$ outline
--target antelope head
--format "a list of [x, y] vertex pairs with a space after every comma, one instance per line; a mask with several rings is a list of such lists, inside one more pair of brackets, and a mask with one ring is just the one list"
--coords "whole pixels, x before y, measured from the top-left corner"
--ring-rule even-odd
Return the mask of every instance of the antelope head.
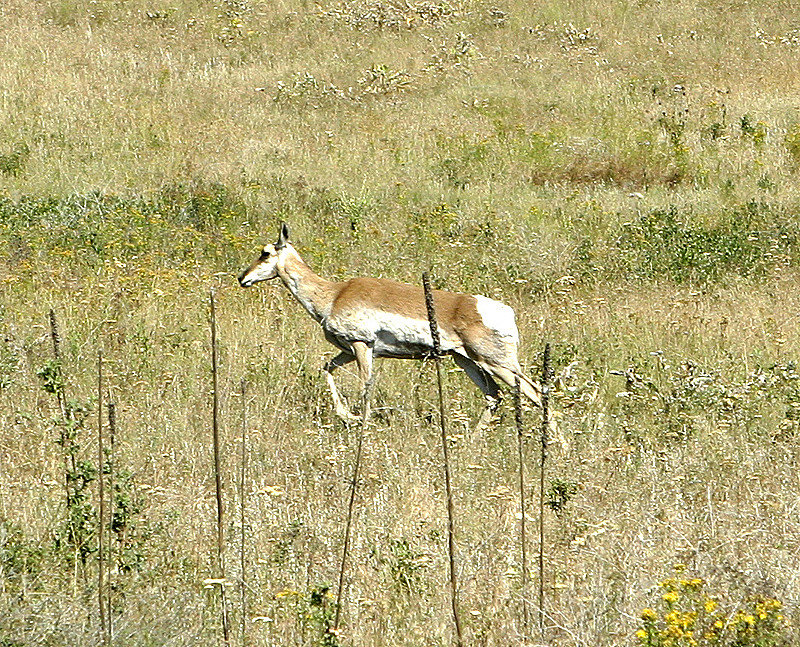
[[238, 280], [242, 287], [249, 287], [259, 282], [273, 279], [278, 277], [278, 265], [284, 251], [287, 247], [289, 235], [289, 230], [286, 223], [282, 223], [279, 233], [278, 241], [274, 244], [269, 244], [265, 246], [261, 253], [246, 270], [243, 271]]

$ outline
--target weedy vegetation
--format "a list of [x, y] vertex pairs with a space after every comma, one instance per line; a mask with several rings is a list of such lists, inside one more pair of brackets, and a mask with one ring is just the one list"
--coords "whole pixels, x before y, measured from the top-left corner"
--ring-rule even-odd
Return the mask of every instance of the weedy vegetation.
[[[800, 223], [800, 113], [796, 104], [800, 41], [791, 5], [772, 2], [550, 2], [462, 0], [274, 0], [6, 1], [0, 11], [0, 645], [102, 645], [97, 599], [97, 478], [110, 478], [109, 609], [113, 645], [217, 645], [221, 632], [211, 431], [210, 288], [216, 295], [223, 496], [228, 510], [237, 510], [242, 410], [247, 407], [245, 515], [226, 514], [225, 537], [246, 537], [244, 561], [229, 541], [226, 577], [234, 585], [246, 574], [246, 618], [231, 594], [232, 643], [258, 645], [445, 645], [453, 642], [447, 583], [446, 522], [436, 388], [431, 364], [381, 363], [363, 449], [339, 630], [334, 630], [335, 592], [357, 430], [335, 419], [319, 369], [331, 348], [301, 308], [276, 285], [241, 291], [233, 277], [286, 220], [304, 257], [324, 277], [375, 275], [416, 283], [429, 270], [437, 287], [496, 297], [516, 308], [527, 374], [539, 376], [545, 340], [553, 350], [552, 425], [569, 443], [550, 447], [545, 478], [544, 635], [522, 621], [517, 440], [510, 396], [488, 430], [470, 431], [482, 405], [463, 373], [445, 363], [459, 589], [466, 645], [776, 646], [798, 644], [800, 437]], [[116, 406], [114, 451], [98, 466], [96, 358], [103, 350], [106, 400]], [[528, 501], [538, 500], [538, 416], [526, 412]], [[357, 380], [343, 372], [344, 391], [353, 406], [359, 399]]]

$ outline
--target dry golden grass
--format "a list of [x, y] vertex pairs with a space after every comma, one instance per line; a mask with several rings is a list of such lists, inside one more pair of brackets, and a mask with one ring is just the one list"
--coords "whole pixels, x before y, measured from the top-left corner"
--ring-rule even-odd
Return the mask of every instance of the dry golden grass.
[[[507, 3], [352, 0], [340, 2], [182, 2], [46, 0], [35, 5], [12, 0], [0, 9], [0, 645], [99, 645], [94, 554], [83, 569], [69, 550], [52, 547], [65, 518], [63, 451], [56, 442], [58, 406], [36, 375], [53, 355], [46, 314], [53, 307], [62, 328], [66, 394], [89, 407], [79, 457], [95, 459], [95, 358], [104, 349], [110, 398], [118, 404], [117, 464], [131, 473], [129, 496], [140, 503], [125, 537], [131, 572], [114, 572], [114, 645], [214, 644], [220, 638], [216, 590], [203, 587], [213, 574], [214, 524], [210, 435], [209, 288], [218, 292], [229, 579], [238, 580], [238, 443], [242, 433], [240, 379], [246, 379], [250, 474], [245, 488], [250, 645], [320, 644], [330, 602], [314, 606], [311, 595], [336, 579], [356, 431], [335, 421], [319, 369], [332, 350], [316, 326], [278, 285], [241, 291], [232, 276], [286, 219], [303, 254], [325, 276], [382, 275], [415, 283], [428, 268], [441, 286], [499, 297], [517, 310], [525, 367], [536, 373], [545, 339], [552, 343], [557, 377], [552, 414], [571, 448], [552, 448], [547, 478], [577, 487], [561, 514], [546, 510], [547, 645], [633, 645], [640, 615], [675, 562], [686, 563], [722, 599], [736, 605], [752, 592], [778, 597], [797, 623], [798, 356], [797, 179], [800, 117], [794, 104], [800, 46], [791, 3]], [[446, 589], [444, 500], [431, 366], [386, 361], [379, 366], [374, 419], [365, 442], [341, 644], [438, 645], [453, 641]], [[463, 374], [448, 372], [462, 607], [469, 645], [523, 644], [513, 414], [506, 403], [491, 430], [470, 433], [481, 399]], [[358, 399], [356, 380], [344, 372], [338, 379], [352, 403]], [[537, 446], [529, 440], [528, 476], [535, 481]]]

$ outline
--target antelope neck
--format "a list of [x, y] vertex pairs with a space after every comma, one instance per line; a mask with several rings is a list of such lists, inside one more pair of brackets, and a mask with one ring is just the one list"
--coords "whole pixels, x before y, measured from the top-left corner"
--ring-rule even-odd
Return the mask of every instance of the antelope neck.
[[327, 280], [314, 273], [311, 269], [296, 253], [293, 257], [288, 258], [284, 264], [278, 267], [279, 276], [287, 288], [307, 311], [317, 322], [321, 322], [330, 314], [335, 294], [335, 283]]

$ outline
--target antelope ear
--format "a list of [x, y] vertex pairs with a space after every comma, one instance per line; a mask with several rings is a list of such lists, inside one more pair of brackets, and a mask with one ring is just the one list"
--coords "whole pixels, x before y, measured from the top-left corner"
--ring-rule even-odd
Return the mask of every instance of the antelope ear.
[[275, 245], [275, 249], [280, 249], [284, 247], [288, 241], [289, 237], [289, 230], [288, 226], [285, 222], [282, 223], [280, 228], [278, 241]]

